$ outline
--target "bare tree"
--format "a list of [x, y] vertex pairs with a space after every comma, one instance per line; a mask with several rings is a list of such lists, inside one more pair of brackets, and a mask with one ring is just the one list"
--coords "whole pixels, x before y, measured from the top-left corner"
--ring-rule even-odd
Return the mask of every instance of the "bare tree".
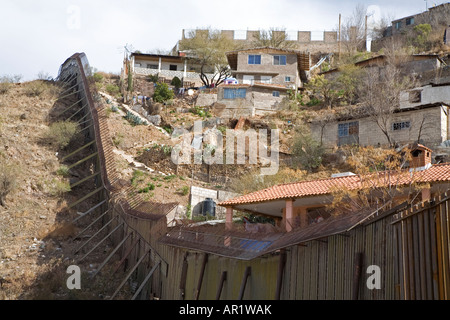
[[285, 29], [270, 28], [269, 30], [262, 30], [258, 33], [254, 34], [252, 44], [252, 46], [257, 47], [270, 47], [288, 49], [295, 47], [295, 42], [289, 40]]
[[415, 86], [415, 79], [407, 76], [403, 76], [400, 67], [406, 60], [408, 56], [402, 52], [386, 49], [384, 61], [384, 65], [374, 65], [368, 68], [360, 83], [359, 90], [359, 97], [364, 111], [378, 127], [386, 137], [387, 143], [391, 146], [395, 146], [396, 142], [391, 135], [391, 125], [393, 114], [399, 107], [400, 93]]
[[366, 17], [367, 7], [362, 4], [358, 4], [354, 9], [352, 13], [349, 17], [344, 20], [341, 26], [341, 42], [345, 49], [348, 54], [353, 54], [358, 51], [361, 51], [364, 46], [365, 49], [366, 33]]

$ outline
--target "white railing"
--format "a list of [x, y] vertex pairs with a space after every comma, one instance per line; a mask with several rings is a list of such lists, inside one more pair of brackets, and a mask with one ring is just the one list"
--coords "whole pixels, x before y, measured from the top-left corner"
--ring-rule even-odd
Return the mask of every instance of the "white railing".
[[[163, 77], [172, 78], [177, 77], [181, 79], [185, 78], [186, 79], [199, 79], [200, 77], [200, 73], [194, 72], [188, 72], [184, 73], [184, 71], [164, 70], [152, 69], [139, 67], [135, 67], [134, 69], [135, 73], [142, 75], [158, 75]], [[210, 79], [215, 75], [211, 74], [207, 73], [208, 74], [204, 74]]]

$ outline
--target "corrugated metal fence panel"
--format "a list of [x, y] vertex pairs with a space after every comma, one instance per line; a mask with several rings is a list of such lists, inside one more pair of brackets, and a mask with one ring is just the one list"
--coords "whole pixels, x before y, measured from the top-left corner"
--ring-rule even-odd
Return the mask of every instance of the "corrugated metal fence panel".
[[408, 300], [418, 299], [423, 300], [450, 299], [450, 254], [449, 237], [450, 233], [449, 210], [449, 199], [445, 193], [444, 200], [440, 197], [430, 202], [426, 205], [417, 206], [400, 214], [394, 222], [398, 256], [396, 262], [396, 276], [400, 281], [400, 298]]

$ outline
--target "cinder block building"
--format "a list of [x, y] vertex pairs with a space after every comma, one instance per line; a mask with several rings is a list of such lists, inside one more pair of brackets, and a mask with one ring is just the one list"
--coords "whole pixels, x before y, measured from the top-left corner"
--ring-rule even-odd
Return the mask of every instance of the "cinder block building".
[[284, 49], [268, 47], [245, 49], [228, 52], [227, 57], [231, 70], [232, 74], [237, 80], [239, 84], [223, 84], [218, 87], [217, 101], [226, 106], [225, 110], [221, 113], [223, 117], [232, 116], [252, 116], [263, 113], [276, 111], [281, 105], [283, 98], [287, 96], [290, 90], [297, 91], [304, 81], [308, 80], [311, 61], [310, 53]]

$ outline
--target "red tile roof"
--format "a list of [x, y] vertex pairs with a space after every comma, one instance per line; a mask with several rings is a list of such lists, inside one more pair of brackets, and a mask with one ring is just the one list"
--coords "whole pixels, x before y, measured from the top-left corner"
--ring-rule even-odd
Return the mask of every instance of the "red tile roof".
[[407, 170], [400, 172], [395, 172], [390, 174], [382, 173], [378, 174], [378, 179], [375, 175], [368, 175], [364, 176], [354, 175], [309, 181], [303, 181], [285, 184], [276, 185], [272, 187], [247, 194], [231, 199], [219, 203], [220, 206], [229, 206], [293, 198], [299, 198], [309, 196], [315, 196], [329, 194], [336, 188], [344, 188], [348, 190], [355, 190], [367, 187], [377, 187], [386, 186], [389, 184], [400, 186], [406, 185], [413, 182], [417, 183], [450, 182], [450, 163], [432, 165], [429, 169], [412, 173]]

